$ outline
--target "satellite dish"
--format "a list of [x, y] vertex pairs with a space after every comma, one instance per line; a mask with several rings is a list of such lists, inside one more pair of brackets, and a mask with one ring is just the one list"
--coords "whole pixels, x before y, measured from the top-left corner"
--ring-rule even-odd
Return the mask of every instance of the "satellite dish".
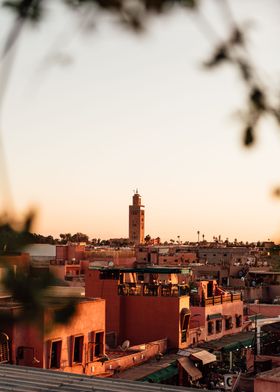
[[108, 264], [109, 267], [113, 267], [114, 266], [114, 262], [113, 261], [109, 261]]
[[125, 340], [120, 347], [121, 347], [122, 350], [125, 351], [130, 347], [130, 341], [129, 340]]

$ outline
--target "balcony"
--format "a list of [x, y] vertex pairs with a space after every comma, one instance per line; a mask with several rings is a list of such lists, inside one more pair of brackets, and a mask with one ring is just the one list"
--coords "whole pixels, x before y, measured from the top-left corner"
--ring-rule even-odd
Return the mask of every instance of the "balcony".
[[192, 296], [191, 297], [191, 305], [194, 306], [200, 306], [204, 307], [209, 306], [226, 303], [230, 302], [241, 301], [243, 300], [242, 295], [241, 293], [227, 293], [227, 294], [215, 296], [210, 297], [205, 299], [201, 299], [198, 295]]
[[122, 284], [119, 284], [118, 289], [118, 294], [126, 296], [129, 295], [145, 296], [178, 297], [185, 296], [189, 294], [189, 289], [187, 285], [171, 284], [149, 283], [126, 283]]

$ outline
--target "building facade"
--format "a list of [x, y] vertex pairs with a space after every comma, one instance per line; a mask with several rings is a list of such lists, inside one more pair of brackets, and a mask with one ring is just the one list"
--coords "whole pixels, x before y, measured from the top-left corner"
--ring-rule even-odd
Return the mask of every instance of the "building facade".
[[86, 273], [85, 284], [86, 296], [100, 297], [106, 299], [106, 329], [108, 334], [112, 334], [112, 340], [119, 344], [126, 340], [135, 345], [166, 338], [168, 342], [168, 348], [186, 348], [190, 314], [189, 292], [187, 282], [189, 270], [184, 271], [176, 268], [89, 268]]
[[[38, 315], [37, 323], [30, 323], [22, 322], [17, 319], [17, 315], [22, 311], [20, 305], [10, 300], [0, 304], [0, 314], [12, 314], [12, 318], [1, 324], [0, 339], [2, 357], [1, 355], [0, 362], [7, 362], [12, 364], [78, 373], [89, 374], [94, 374], [100, 365], [99, 359], [105, 356], [105, 301], [101, 299], [80, 299], [76, 306], [76, 312], [73, 318], [66, 324], [49, 324], [52, 319], [52, 314], [57, 305], [51, 302], [42, 314]], [[7, 343], [5, 347], [5, 338]]]

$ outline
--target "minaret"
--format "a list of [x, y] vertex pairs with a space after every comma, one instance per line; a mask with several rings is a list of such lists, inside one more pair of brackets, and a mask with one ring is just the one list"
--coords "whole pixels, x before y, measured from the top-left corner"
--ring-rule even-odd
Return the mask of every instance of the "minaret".
[[133, 201], [132, 205], [129, 206], [129, 240], [135, 244], [136, 245], [143, 243], [144, 243], [144, 207], [141, 203], [141, 197], [137, 189], [133, 196]]

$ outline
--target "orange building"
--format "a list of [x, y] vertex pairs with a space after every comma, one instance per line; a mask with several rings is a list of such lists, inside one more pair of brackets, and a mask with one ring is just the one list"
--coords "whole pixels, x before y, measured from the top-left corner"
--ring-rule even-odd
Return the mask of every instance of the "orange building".
[[[73, 318], [66, 324], [55, 324], [49, 332], [48, 329], [51, 313], [56, 307], [55, 303], [51, 302], [43, 314], [38, 315], [37, 324], [19, 322], [19, 320], [10, 320], [5, 323], [1, 322], [1, 332], [0, 336], [1, 350], [1, 362], [5, 361], [15, 364], [78, 373], [93, 374], [96, 367], [100, 366], [99, 359], [105, 355], [105, 301], [101, 299], [80, 299], [77, 305], [77, 309]], [[10, 301], [0, 303], [0, 314], [4, 312], [16, 316], [21, 310], [21, 305]]]
[[144, 213], [145, 213], [143, 204], [142, 206], [141, 203], [141, 197], [137, 190], [136, 189], [136, 193], [133, 196], [133, 201], [132, 205], [129, 206], [129, 239], [132, 243], [137, 244], [145, 243], [144, 242]]
[[84, 259], [85, 257], [85, 244], [69, 244], [65, 245], [56, 245], [56, 256], [55, 258], [57, 262], [63, 264], [67, 261], [79, 262], [79, 261]]
[[197, 292], [191, 294], [191, 317], [189, 335], [189, 343], [194, 344], [200, 341], [208, 341], [222, 338], [224, 336], [238, 333], [244, 330], [246, 323], [244, 323], [243, 310], [243, 302], [241, 293], [229, 292], [225, 291], [218, 286], [216, 280], [198, 281], [197, 284]]
[[189, 271], [176, 268], [101, 268], [89, 267], [85, 279], [85, 288], [86, 296], [100, 297], [106, 299], [106, 329], [108, 333], [118, 344], [127, 339], [134, 345], [157, 340], [167, 338], [169, 348], [185, 348], [187, 344], [187, 337], [190, 313], [189, 295], [187, 283], [189, 276]]

